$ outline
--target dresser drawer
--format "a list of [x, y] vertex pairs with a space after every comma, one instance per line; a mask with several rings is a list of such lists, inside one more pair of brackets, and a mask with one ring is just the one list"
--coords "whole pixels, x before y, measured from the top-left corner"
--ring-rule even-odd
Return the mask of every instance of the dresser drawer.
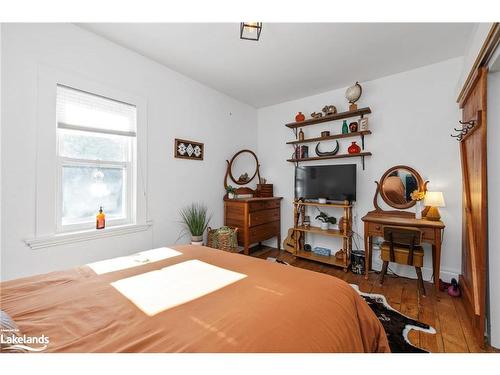
[[251, 202], [249, 204], [249, 212], [253, 212], [255, 211], [271, 209], [280, 207], [280, 200], [267, 200], [263, 201], [259, 201]]
[[383, 225], [378, 223], [369, 223], [368, 226], [369, 231], [370, 235], [374, 236], [378, 236], [383, 237]]
[[279, 233], [280, 225], [279, 221], [274, 222], [261, 225], [255, 226], [249, 229], [249, 235], [250, 243], [254, 243], [266, 240], [275, 236]]
[[275, 208], [273, 209], [262, 210], [253, 212], [252, 211], [249, 215], [249, 226], [251, 227], [279, 220], [280, 216], [280, 210], [279, 208]]
[[426, 240], [430, 242], [435, 241], [434, 230], [433, 228], [418, 228], [422, 231], [423, 235], [423, 239], [424, 241]]

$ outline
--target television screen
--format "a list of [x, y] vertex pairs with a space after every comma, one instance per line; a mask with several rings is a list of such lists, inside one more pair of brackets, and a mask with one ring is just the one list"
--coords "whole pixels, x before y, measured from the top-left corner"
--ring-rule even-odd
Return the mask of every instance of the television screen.
[[313, 199], [324, 198], [334, 201], [342, 201], [347, 200], [352, 201], [356, 201], [356, 164], [346, 164], [344, 165], [305, 166], [296, 167], [295, 172], [295, 198]]

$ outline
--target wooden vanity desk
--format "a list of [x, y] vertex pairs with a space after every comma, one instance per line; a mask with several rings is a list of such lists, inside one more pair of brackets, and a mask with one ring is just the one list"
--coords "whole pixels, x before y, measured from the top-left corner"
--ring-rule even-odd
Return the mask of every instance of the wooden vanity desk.
[[439, 290], [439, 281], [442, 237], [445, 226], [442, 221], [432, 221], [424, 219], [416, 219], [414, 213], [403, 211], [395, 211], [383, 212], [371, 211], [361, 219], [364, 223], [364, 242], [366, 251], [365, 278], [368, 278], [368, 273], [371, 268], [373, 248], [373, 237], [383, 237], [383, 228], [385, 225], [390, 226], [415, 227], [421, 230], [423, 234], [423, 242], [428, 243], [432, 245], [433, 278], [436, 290]]
[[[361, 219], [364, 223], [365, 267], [365, 278], [367, 278], [372, 265], [373, 237], [384, 237], [384, 226], [418, 228], [422, 233], [422, 242], [432, 244], [432, 251], [433, 279], [436, 290], [439, 290], [441, 247], [445, 225], [440, 221], [435, 221], [424, 219], [416, 219], [416, 213], [407, 211], [417, 204], [411, 193], [416, 191], [423, 193], [427, 192], [427, 186], [430, 181], [425, 181], [415, 169], [404, 165], [396, 165], [385, 172], [379, 181], [375, 181], [376, 187], [373, 203], [375, 210], [369, 212]], [[397, 210], [384, 210], [378, 203], [379, 196], [390, 207]], [[426, 209], [419, 212], [425, 216]]]

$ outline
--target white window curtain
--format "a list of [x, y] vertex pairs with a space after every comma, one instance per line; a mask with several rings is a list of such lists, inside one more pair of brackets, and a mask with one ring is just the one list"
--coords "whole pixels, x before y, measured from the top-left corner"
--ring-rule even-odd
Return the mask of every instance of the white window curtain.
[[57, 117], [58, 127], [62, 128], [78, 130], [86, 130], [111, 134], [136, 136], [136, 107], [133, 105], [86, 92], [62, 85], [57, 85]]

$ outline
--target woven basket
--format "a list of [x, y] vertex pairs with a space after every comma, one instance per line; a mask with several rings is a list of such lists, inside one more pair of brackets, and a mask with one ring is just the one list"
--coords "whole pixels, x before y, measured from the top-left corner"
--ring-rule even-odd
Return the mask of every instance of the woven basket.
[[233, 228], [224, 226], [218, 229], [214, 229], [208, 228], [208, 234], [207, 243], [208, 247], [222, 250], [230, 252], [238, 252], [238, 248], [237, 235], [238, 228]]

